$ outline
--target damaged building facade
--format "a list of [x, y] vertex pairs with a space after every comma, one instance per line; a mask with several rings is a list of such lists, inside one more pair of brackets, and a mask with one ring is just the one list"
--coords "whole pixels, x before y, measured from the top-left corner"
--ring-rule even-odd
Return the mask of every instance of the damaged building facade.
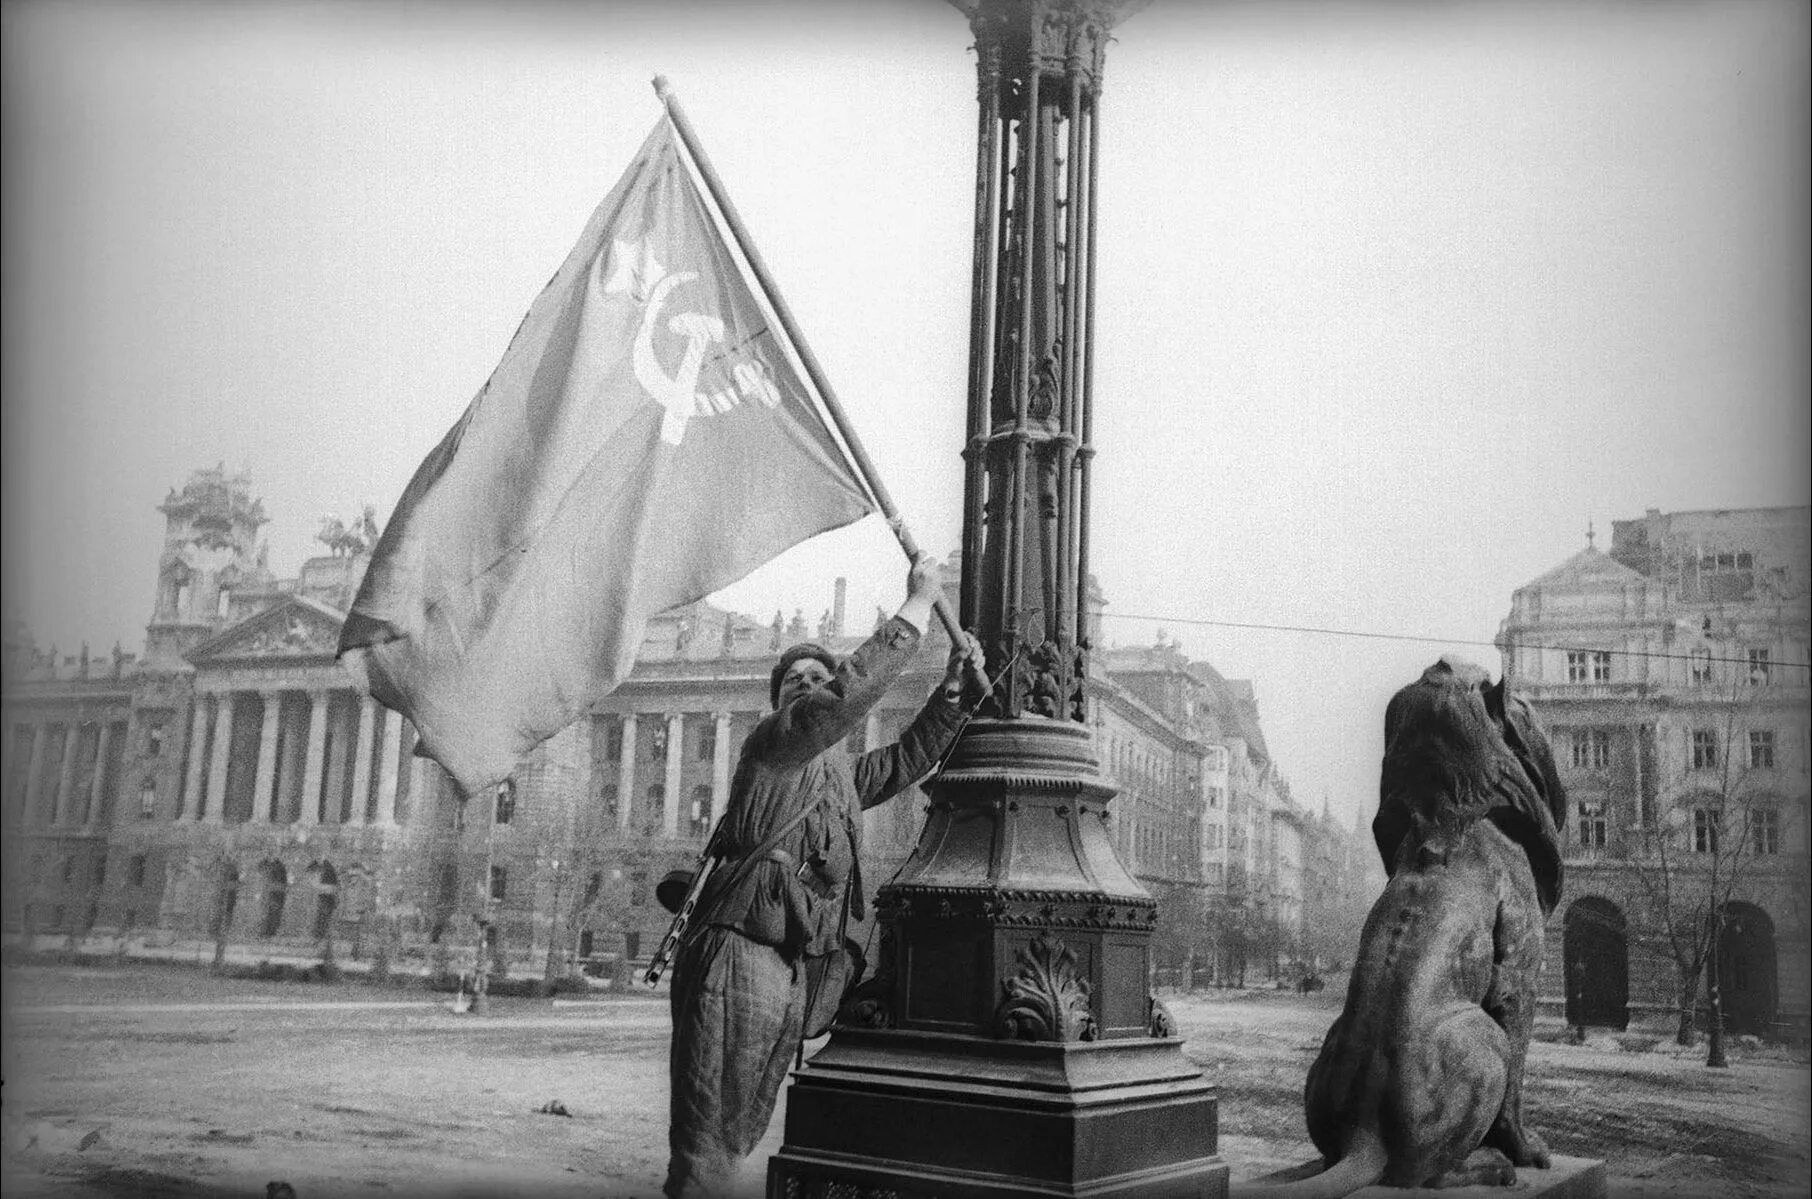
[[[166, 944], [217, 941], [244, 953], [405, 954], [459, 964], [485, 928], [510, 971], [568, 971], [575, 959], [645, 959], [667, 927], [653, 885], [670, 869], [692, 866], [727, 796], [735, 749], [768, 707], [768, 671], [777, 649], [805, 638], [852, 650], [868, 630], [846, 629], [842, 583], [819, 620], [757, 620], [699, 602], [653, 619], [634, 673], [581, 720], [530, 753], [496, 793], [465, 798], [433, 762], [417, 755], [409, 723], [367, 698], [335, 656], [338, 634], [377, 537], [374, 518], [323, 525], [324, 552], [287, 579], [272, 574], [258, 535], [268, 521], [247, 477], [212, 468], [164, 499], [164, 536], [143, 655], [40, 652], [18, 630], [8, 636], [5, 682], [5, 920], [8, 931]], [[1301, 933], [1304, 863], [1353, 837], [1297, 810], [1266, 752], [1249, 683], [1227, 680], [1162, 642], [1152, 649], [1102, 652], [1087, 694], [1103, 770], [1121, 791], [1111, 810], [1116, 846], [1138, 876], [1187, 922], [1162, 950], [1163, 965], [1230, 980], [1246, 963], [1197, 924], [1257, 904]], [[852, 750], [892, 741], [940, 678], [946, 646], [935, 629], [930, 644], [869, 717]], [[885, 882], [916, 845], [925, 799], [916, 789], [864, 815], [870, 885]]]
[[[1804, 1033], [1808, 1007], [1807, 905], [1808, 717], [1808, 508], [1663, 512], [1614, 522], [1609, 553], [1591, 544], [1515, 592], [1498, 638], [1505, 676], [1535, 705], [1548, 731], [1570, 802], [1565, 835], [1566, 889], [1543, 975], [1545, 1000], [1577, 1026], [1622, 1028], [1635, 1019], [1697, 1008], [1701, 1023], [1715, 981], [1727, 1029], [1745, 1034]], [[1694, 947], [1716, 944], [1700, 971], [1691, 970]]]

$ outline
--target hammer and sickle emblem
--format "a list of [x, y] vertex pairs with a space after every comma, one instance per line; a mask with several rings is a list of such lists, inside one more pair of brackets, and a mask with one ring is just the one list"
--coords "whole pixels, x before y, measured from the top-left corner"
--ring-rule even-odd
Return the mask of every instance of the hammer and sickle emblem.
[[686, 339], [686, 348], [673, 375], [667, 374], [653, 349], [653, 331], [672, 289], [697, 278], [696, 272], [680, 272], [660, 277], [651, 287], [634, 343], [632, 361], [636, 379], [665, 410], [661, 428], [662, 440], [676, 446], [682, 440], [688, 418], [711, 409], [703, 406], [696, 387], [707, 347], [723, 339], [725, 325], [719, 318], [695, 312], [680, 312], [666, 322], [667, 330]]

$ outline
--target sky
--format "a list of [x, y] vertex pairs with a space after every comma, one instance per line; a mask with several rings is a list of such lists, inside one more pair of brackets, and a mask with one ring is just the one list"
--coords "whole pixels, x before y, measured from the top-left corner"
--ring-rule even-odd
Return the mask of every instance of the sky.
[[[1808, 6], [1770, 0], [1568, 3], [1157, 1], [1117, 30], [1102, 96], [1091, 566], [1106, 593], [1109, 644], [1148, 645], [1160, 632], [1228, 676], [1253, 679], [1271, 754], [1299, 800], [1349, 818], [1373, 808], [1384, 701], [1445, 651], [1499, 669], [1491, 642], [1517, 588], [1643, 512], [1808, 503]], [[887, 486], [922, 544], [940, 554], [958, 548], [975, 135], [975, 60], [958, 10], [939, 3], [200, 3], [4, 3], [4, 606], [45, 646], [142, 647], [164, 522], [155, 506], [198, 467], [245, 469], [265, 503], [272, 569], [293, 576], [327, 513], [390, 512], [412, 471], [482, 386], [524, 313], [660, 115], [650, 78], [667, 75]], [[716, 598], [738, 612], [818, 615], [846, 576], [853, 622], [904, 597], [905, 563], [884, 524], [872, 518], [795, 549]]]

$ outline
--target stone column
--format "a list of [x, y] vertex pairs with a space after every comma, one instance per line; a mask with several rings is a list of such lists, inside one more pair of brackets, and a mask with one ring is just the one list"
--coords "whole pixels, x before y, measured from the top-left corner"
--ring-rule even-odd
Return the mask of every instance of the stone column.
[[87, 829], [92, 830], [99, 828], [101, 814], [106, 798], [108, 761], [112, 746], [114, 722], [105, 721], [101, 724], [97, 747], [94, 772], [88, 799], [88, 806], [84, 824]]
[[375, 824], [380, 827], [394, 827], [396, 820], [396, 803], [399, 774], [399, 754], [401, 745], [403, 720], [402, 715], [394, 710], [386, 710], [382, 732], [381, 753], [378, 772]]
[[76, 760], [76, 754], [81, 732], [81, 724], [75, 720], [65, 725], [65, 732], [62, 745], [57, 787], [54, 797], [51, 824], [63, 825], [69, 818], [68, 810]]
[[277, 819], [274, 791], [277, 763], [277, 751], [282, 692], [277, 691], [262, 691], [261, 696], [264, 707], [253, 793], [253, 802], [248, 824], [263, 824]]
[[683, 713], [674, 712], [666, 714], [667, 734], [663, 811], [663, 833], [667, 838], [679, 836], [679, 816], [682, 804], [680, 795], [683, 758]]
[[712, 785], [712, 811], [715, 816], [726, 810], [730, 779], [729, 743], [731, 724], [731, 713], [726, 710], [715, 713], [715, 730]]
[[218, 695], [214, 727], [214, 740], [207, 791], [207, 802], [201, 818], [205, 823], [220, 824], [224, 819], [224, 807], [227, 791], [227, 777], [230, 754], [234, 704], [232, 691]]
[[309, 693], [311, 703], [300, 809], [297, 823], [299, 827], [311, 827], [319, 823], [328, 701], [328, 694], [323, 691]]
[[365, 696], [361, 702], [356, 738], [352, 750], [355, 756], [351, 799], [346, 824], [361, 827], [366, 821], [366, 811], [370, 796], [372, 774], [371, 769], [372, 744], [377, 705], [375, 700]]
[[438, 791], [435, 786], [435, 775], [430, 768], [432, 764], [430, 759], [412, 753], [410, 757], [410, 800], [412, 824], [420, 825], [434, 818], [438, 808]]
[[208, 697], [198, 693], [194, 697], [188, 753], [188, 767], [177, 814], [177, 820], [198, 818], [201, 807], [201, 788], [204, 766], [204, 754], [206, 749], [207, 707]]
[[634, 791], [636, 742], [638, 719], [633, 711], [622, 716], [622, 732], [618, 779], [618, 830], [626, 835], [631, 825], [631, 813], [635, 803]]
[[50, 725], [40, 722], [33, 726], [34, 732], [28, 765], [26, 789], [21, 804], [20, 821], [21, 827], [29, 827], [35, 818], [39, 793], [42, 787], [45, 764], [45, 751]]

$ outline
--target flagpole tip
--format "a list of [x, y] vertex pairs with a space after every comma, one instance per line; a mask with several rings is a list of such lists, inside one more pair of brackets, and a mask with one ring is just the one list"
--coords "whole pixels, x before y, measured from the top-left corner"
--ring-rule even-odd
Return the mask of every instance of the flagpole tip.
[[672, 96], [669, 82], [664, 75], [656, 75], [652, 81], [652, 85], [659, 99], [665, 104]]

